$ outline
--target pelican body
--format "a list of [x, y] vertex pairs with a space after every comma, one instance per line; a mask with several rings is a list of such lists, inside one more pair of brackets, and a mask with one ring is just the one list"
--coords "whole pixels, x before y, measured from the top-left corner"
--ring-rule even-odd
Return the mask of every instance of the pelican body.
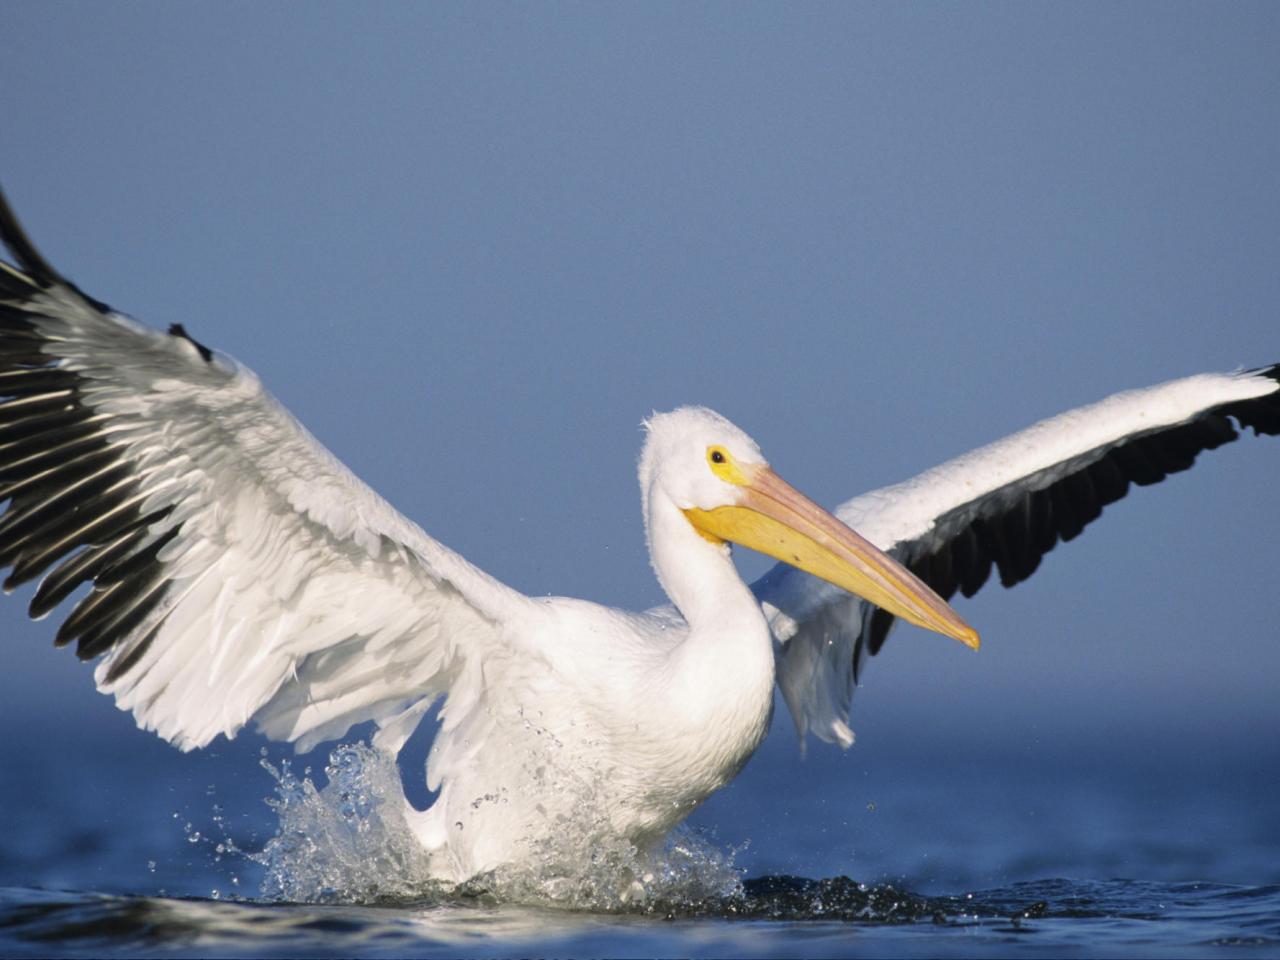
[[[437, 800], [425, 812], [404, 811], [437, 879], [460, 881], [511, 865], [542, 861], [565, 832], [649, 848], [741, 769], [768, 731], [776, 682], [799, 730], [848, 747], [851, 694], [861, 669], [898, 618], [977, 648], [978, 636], [945, 601], [978, 590], [994, 566], [1008, 586], [1030, 575], [1047, 549], [1072, 537], [1129, 488], [1190, 466], [1197, 453], [1237, 437], [1236, 424], [1280, 433], [1279, 369], [1194, 377], [1116, 397], [1049, 421], [828, 513], [779, 478], [748, 435], [714, 411], [689, 406], [649, 418], [638, 471], [652, 567], [672, 604], [634, 614], [576, 599], [526, 597], [482, 572], [399, 514], [311, 437], [242, 365], [194, 340], [181, 325], [153, 332], [81, 291], [44, 261], [0, 194], [0, 235], [15, 261], [0, 264], [0, 564], [10, 570], [5, 589], [38, 580], [29, 613], [45, 617], [87, 585], [58, 629], [55, 642], [97, 661], [96, 684], [146, 728], [188, 751], [249, 726], [306, 750], [370, 719], [378, 725], [374, 746], [394, 756], [435, 703], [440, 718], [425, 774]], [[735, 571], [731, 542], [767, 553], [780, 564], [750, 587]]]

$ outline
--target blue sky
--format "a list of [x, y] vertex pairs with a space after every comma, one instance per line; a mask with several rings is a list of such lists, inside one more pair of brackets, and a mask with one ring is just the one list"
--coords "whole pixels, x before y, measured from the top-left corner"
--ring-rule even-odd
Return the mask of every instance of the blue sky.
[[[374, 487], [438, 538], [516, 588], [643, 608], [663, 601], [645, 557], [634, 472], [643, 416], [684, 402], [714, 406], [754, 435], [781, 474], [830, 505], [1077, 404], [1184, 374], [1280, 361], [1280, 9], [1271, 4], [643, 5], [7, 4], [0, 16], [0, 89], [6, 90], [0, 180], [45, 255], [91, 293], [156, 326], [181, 321], [194, 336], [247, 362], [307, 426]], [[985, 637], [979, 656], [914, 629], [897, 633], [858, 694], [853, 725], [860, 737], [929, 750], [988, 736], [1066, 747], [1272, 737], [1276, 728], [1279, 443], [1249, 440], [1208, 456], [1192, 473], [1130, 496], [1014, 592], [991, 586], [959, 610]], [[87, 723], [127, 753], [144, 737], [93, 692], [88, 670], [50, 645], [53, 624], [26, 625], [23, 594], [0, 607], [0, 711], [11, 729], [64, 738]], [[819, 745], [808, 762], [836, 777], [850, 768]]]

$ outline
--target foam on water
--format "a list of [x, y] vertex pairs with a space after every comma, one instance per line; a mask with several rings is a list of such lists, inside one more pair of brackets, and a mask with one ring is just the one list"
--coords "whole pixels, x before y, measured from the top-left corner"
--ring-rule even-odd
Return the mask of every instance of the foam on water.
[[286, 760], [277, 767], [263, 759], [263, 766], [276, 780], [275, 797], [268, 801], [278, 816], [278, 831], [261, 852], [249, 856], [263, 867], [262, 897], [272, 900], [321, 903], [359, 903], [483, 896], [505, 902], [533, 903], [599, 911], [642, 911], [653, 904], [690, 905], [741, 897], [742, 879], [732, 857], [688, 830], [677, 830], [658, 851], [643, 851], [609, 832], [589, 789], [576, 793], [575, 809], [551, 838], [538, 841], [521, 864], [496, 870], [456, 886], [431, 879], [429, 859], [409, 825], [400, 771], [392, 759], [363, 743], [344, 744], [333, 750], [324, 771], [328, 782], [318, 787], [305, 770], [300, 778]]

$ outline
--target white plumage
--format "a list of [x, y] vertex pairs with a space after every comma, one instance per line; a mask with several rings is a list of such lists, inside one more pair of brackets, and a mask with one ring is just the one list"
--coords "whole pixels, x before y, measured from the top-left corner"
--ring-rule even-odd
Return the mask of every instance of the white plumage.
[[[800, 729], [848, 746], [850, 698], [862, 661], [882, 644], [894, 614], [976, 646], [976, 636], [940, 599], [979, 588], [994, 564], [1007, 584], [1024, 578], [1058, 539], [1069, 539], [1132, 482], [1153, 482], [1237, 434], [1229, 418], [1262, 432], [1280, 433], [1278, 370], [1187, 378], [1064, 414], [901, 483], [848, 501], [835, 514], [906, 566], [900, 566], [779, 480], [749, 436], [709, 409], [685, 408], [650, 418], [639, 473], [653, 569], [674, 606], [636, 615], [569, 598], [530, 599], [501, 584], [403, 518], [324, 449], [236, 362], [207, 350], [176, 326], [167, 335], [145, 329], [80, 292], [39, 257], [0, 196], [0, 231], [19, 266], [0, 265], [0, 445], [0, 565], [14, 568], [7, 586], [42, 577], [31, 611], [41, 617], [91, 582], [58, 632], [86, 658], [101, 657], [95, 679], [140, 725], [189, 750], [252, 724], [270, 737], [309, 747], [368, 719], [378, 722], [377, 746], [396, 753], [432, 704], [444, 698], [426, 777], [439, 796], [428, 812], [408, 814], [438, 877], [457, 881], [521, 858], [557, 830], [590, 829], [651, 845], [737, 772], [767, 732], [776, 678]], [[735, 573], [726, 540], [746, 543], [785, 561], [749, 589]], [[584, 799], [596, 815], [583, 823]]]

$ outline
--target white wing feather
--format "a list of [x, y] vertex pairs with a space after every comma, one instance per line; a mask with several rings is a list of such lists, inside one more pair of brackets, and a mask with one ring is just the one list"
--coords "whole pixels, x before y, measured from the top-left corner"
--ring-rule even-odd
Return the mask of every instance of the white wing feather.
[[[139, 623], [88, 644], [82, 655], [104, 652], [95, 679], [140, 723], [186, 750], [205, 745], [219, 734], [229, 737], [252, 721], [268, 736], [310, 746], [368, 718], [389, 725], [383, 745], [398, 748], [429, 701], [454, 687], [456, 715], [479, 698], [477, 664], [512, 640], [503, 624], [535, 617], [536, 604], [482, 573], [409, 522], [360, 481], [300, 426], [247, 369], [224, 357], [210, 354], [176, 328], [168, 335], [152, 332], [90, 300], [56, 276], [32, 277], [5, 266], [0, 301], [9, 308], [5, 333], [21, 345], [33, 340], [49, 363], [12, 365], [18, 399], [1, 404], [19, 429], [21, 389], [35, 374], [62, 378], [74, 387], [65, 403], [53, 396], [51, 418], [81, 416], [72, 428], [108, 451], [100, 454], [123, 473], [128, 509], [135, 511], [134, 567], [125, 586], [161, 596]], [[83, 607], [119, 585], [128, 561], [99, 573]], [[43, 564], [72, 563], [96, 547], [88, 534]], [[6, 557], [16, 568], [56, 535], [46, 530]], [[9, 514], [44, 507], [14, 499]], [[47, 496], [56, 499], [67, 491], [51, 482]], [[111, 627], [112, 618], [102, 613], [98, 626]]]
[[[1280, 427], [1278, 368], [1247, 373], [1199, 375], [1117, 395], [1055, 417], [945, 463], [904, 482], [858, 496], [837, 507], [835, 514], [877, 546], [910, 565], [947, 598], [957, 587], [952, 557], [947, 556], [947, 573], [930, 578], [919, 564], [963, 536], [972, 536], [975, 523], [997, 523], [1013, 511], [1026, 529], [1025, 512], [1052, 510], [1055, 499], [1047, 494], [1058, 484], [1080, 476], [1126, 444], [1125, 457], [1145, 456], [1134, 441], [1155, 444], [1176, 440], [1178, 449], [1146, 476], [1125, 475], [1125, 461], [1105, 464], [1118, 488], [1086, 505], [1089, 514], [1061, 530], [1050, 516], [1039, 544], [976, 544], [988, 554], [1021, 547], [1027, 551], [1022, 569], [1000, 567], [1007, 586], [1025, 578], [1057, 539], [1069, 539], [1107, 503], [1123, 495], [1129, 481], [1148, 483], [1189, 465], [1196, 453], [1235, 438], [1228, 415], [1260, 432], [1275, 433]], [[854, 741], [848, 722], [851, 699], [864, 658], [875, 649], [870, 639], [875, 608], [846, 592], [781, 563], [754, 584], [779, 644], [777, 655], [778, 681], [802, 737], [807, 732], [847, 747]], [[986, 565], [963, 592], [970, 596], [985, 579], [993, 557], [987, 556]], [[884, 631], [891, 621], [882, 613]]]

